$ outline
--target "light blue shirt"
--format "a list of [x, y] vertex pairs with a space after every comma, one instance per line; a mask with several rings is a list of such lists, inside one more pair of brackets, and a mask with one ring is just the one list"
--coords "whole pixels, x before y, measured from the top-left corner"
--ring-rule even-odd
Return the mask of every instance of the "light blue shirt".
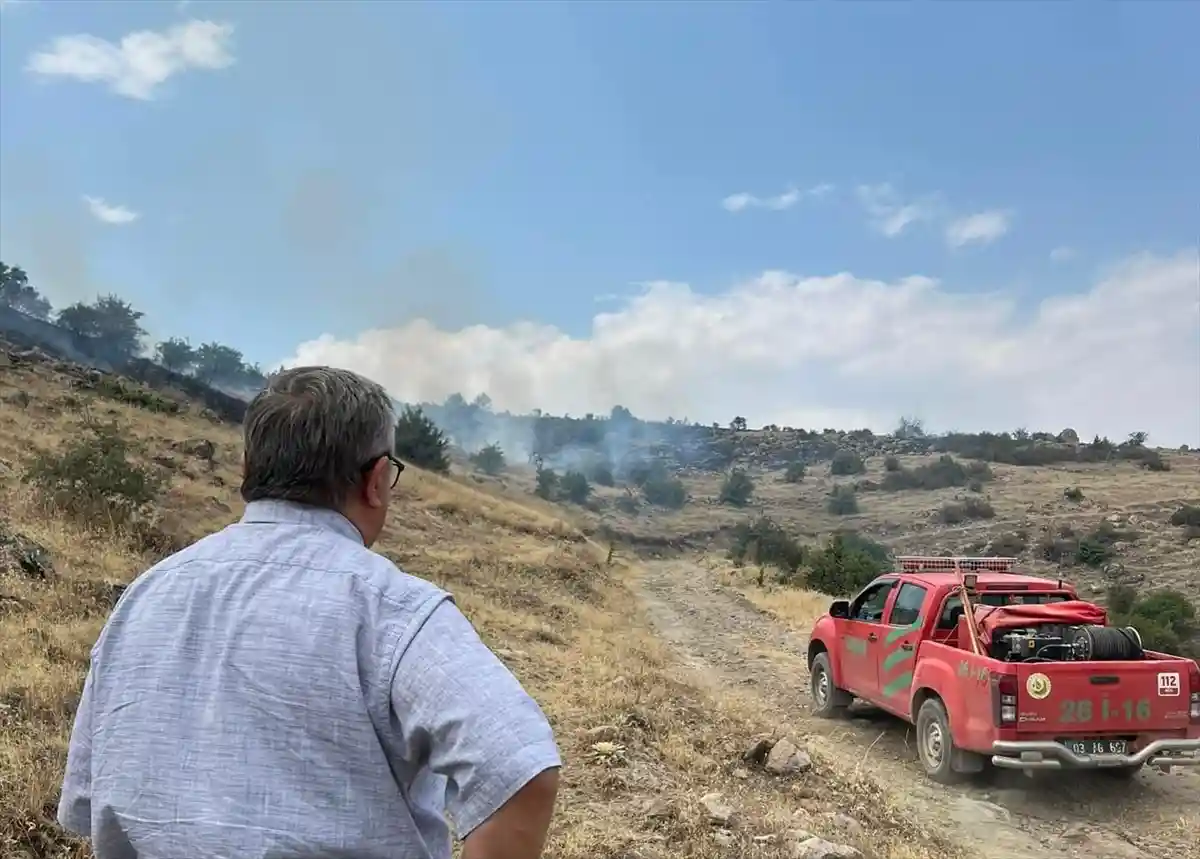
[[122, 596], [95, 645], [72, 735], [58, 818], [66, 828], [91, 838], [96, 859], [450, 859], [451, 841], [445, 814], [464, 838], [538, 773], [561, 764], [553, 733], [542, 711], [479, 637], [447, 593], [365, 548], [358, 530], [338, 513], [285, 502], [251, 502], [242, 520], [161, 562], [138, 578]]

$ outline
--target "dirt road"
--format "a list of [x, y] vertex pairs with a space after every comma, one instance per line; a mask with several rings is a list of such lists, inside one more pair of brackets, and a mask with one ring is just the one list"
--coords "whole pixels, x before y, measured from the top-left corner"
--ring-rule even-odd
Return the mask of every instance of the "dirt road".
[[1200, 776], [1190, 772], [1144, 773], [1129, 785], [1098, 776], [1081, 777], [1050, 774], [1032, 780], [1020, 773], [998, 772], [990, 783], [950, 789], [927, 781], [918, 763], [910, 726], [883, 714], [863, 714], [846, 722], [812, 719], [804, 658], [807, 641], [772, 620], [739, 595], [717, 584], [708, 571], [686, 560], [645, 562], [640, 587], [647, 614], [656, 631], [710, 684], [739, 687], [743, 693], [758, 695], [806, 734], [809, 748], [845, 762], [848, 769], [863, 767], [913, 817], [984, 859], [1200, 859]]

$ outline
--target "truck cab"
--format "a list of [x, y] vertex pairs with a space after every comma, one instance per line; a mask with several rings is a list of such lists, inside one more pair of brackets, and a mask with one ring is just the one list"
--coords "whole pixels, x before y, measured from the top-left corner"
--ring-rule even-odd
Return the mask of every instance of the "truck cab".
[[917, 726], [918, 752], [929, 777], [948, 783], [995, 765], [1022, 770], [1080, 768], [1131, 776], [1143, 767], [1200, 766], [1200, 666], [1193, 660], [1145, 650], [1135, 629], [1108, 627], [1105, 609], [1081, 600], [1068, 582], [1018, 574], [1012, 558], [899, 558], [899, 570], [879, 576], [850, 600], [836, 600], [812, 628], [808, 656], [815, 713], [826, 718], [840, 714], [856, 697]]

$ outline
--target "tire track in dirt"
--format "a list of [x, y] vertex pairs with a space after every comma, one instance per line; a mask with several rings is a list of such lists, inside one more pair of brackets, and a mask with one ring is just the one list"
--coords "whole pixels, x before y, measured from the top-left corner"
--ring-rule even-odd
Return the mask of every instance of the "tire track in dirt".
[[1054, 773], [1032, 779], [1020, 773], [999, 771], [989, 783], [947, 788], [927, 780], [917, 760], [911, 726], [882, 713], [870, 711], [845, 722], [812, 718], [805, 658], [807, 639], [781, 626], [737, 594], [717, 584], [705, 569], [684, 559], [644, 562], [639, 587], [647, 616], [661, 638], [673, 646], [685, 662], [716, 687], [736, 686], [761, 698], [807, 734], [808, 744], [816, 751], [847, 762], [847, 768], [863, 767], [891, 796], [899, 807], [983, 859], [1200, 859], [1196, 833], [1200, 830], [1200, 777], [1191, 772], [1145, 772], [1127, 785], [1097, 774], [1083, 776]]

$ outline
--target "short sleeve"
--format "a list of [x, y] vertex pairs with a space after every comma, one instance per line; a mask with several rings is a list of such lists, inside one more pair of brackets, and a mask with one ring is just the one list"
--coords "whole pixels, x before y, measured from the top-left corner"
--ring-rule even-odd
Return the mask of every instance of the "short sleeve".
[[551, 727], [539, 706], [483, 641], [453, 602], [446, 600], [435, 608], [399, 658], [391, 687], [391, 701], [407, 754], [426, 761], [430, 770], [447, 778], [446, 809], [461, 839], [466, 837], [541, 772], [562, 765]]
[[89, 836], [91, 829], [92, 722], [94, 667], [89, 667], [76, 713], [69, 743], [66, 767], [57, 814], [58, 821], [65, 829], [80, 835]]

